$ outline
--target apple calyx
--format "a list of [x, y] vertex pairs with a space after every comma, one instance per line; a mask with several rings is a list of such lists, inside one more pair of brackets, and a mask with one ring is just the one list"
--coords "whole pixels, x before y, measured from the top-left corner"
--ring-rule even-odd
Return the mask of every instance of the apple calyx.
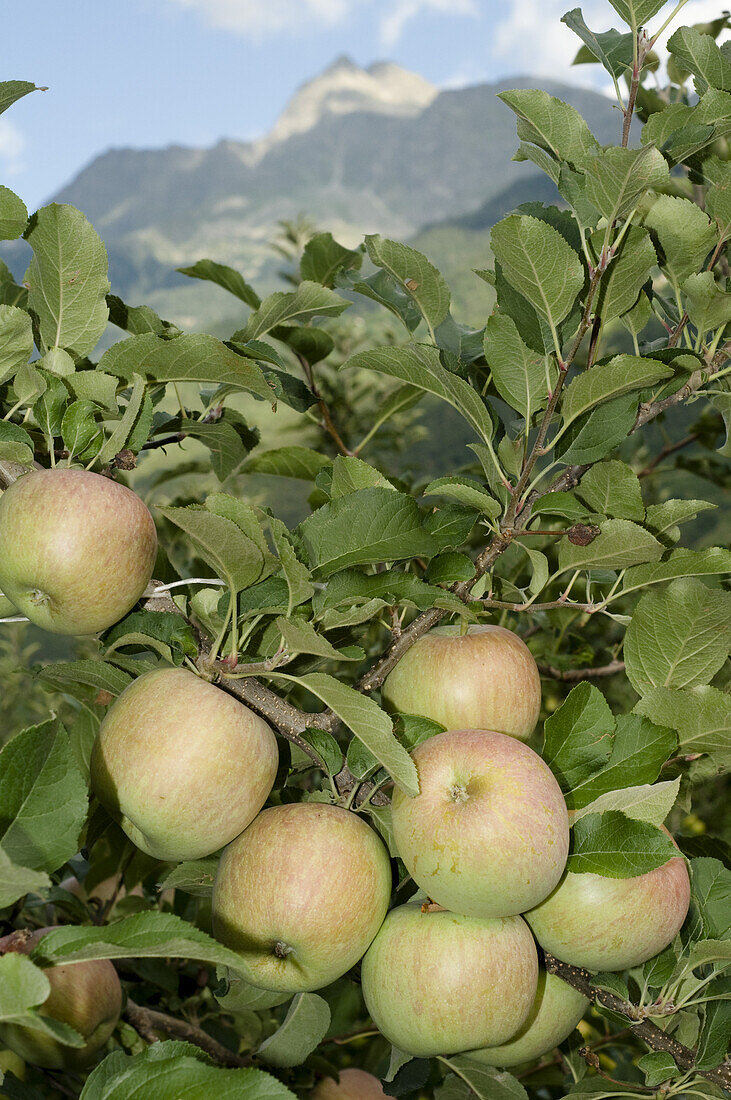
[[276, 957], [281, 959], [285, 959], [294, 951], [293, 947], [280, 940], [274, 944], [273, 952]]

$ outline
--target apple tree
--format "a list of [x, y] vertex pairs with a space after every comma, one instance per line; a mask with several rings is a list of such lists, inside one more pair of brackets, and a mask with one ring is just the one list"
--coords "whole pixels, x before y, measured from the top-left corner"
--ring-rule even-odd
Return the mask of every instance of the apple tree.
[[[722, 1096], [728, 1083], [731, 862], [721, 830], [731, 711], [724, 676], [731, 622], [729, 567], [714, 501], [729, 482], [731, 161], [731, 53], [716, 41], [729, 19], [679, 28], [660, 0], [610, 0], [621, 29], [593, 32], [577, 8], [562, 18], [581, 40], [576, 62], [602, 66], [617, 95], [617, 145], [601, 147], [576, 109], [539, 90], [500, 93], [517, 120], [517, 159], [531, 161], [556, 184], [556, 204], [524, 203], [495, 225], [481, 278], [495, 302], [489, 317], [455, 320], [447, 281], [420, 251], [374, 234], [349, 249], [324, 232], [305, 233], [288, 289], [262, 297], [238, 271], [209, 258], [181, 270], [230, 294], [241, 321], [227, 339], [188, 331], [110, 293], [105, 246], [81, 211], [54, 203], [32, 214], [9, 188], [0, 187], [0, 239], [25, 242], [31, 260], [22, 280], [0, 262], [0, 578], [3, 638], [55, 638], [38, 660], [18, 642], [28, 690], [8, 716], [0, 762], [0, 1062], [3, 1095], [14, 1098], [406, 1098], [428, 1100]], [[0, 83], [0, 112], [36, 89], [30, 82]], [[43, 697], [39, 723], [13, 727]], [[661, 76], [656, 44], [670, 51]]]

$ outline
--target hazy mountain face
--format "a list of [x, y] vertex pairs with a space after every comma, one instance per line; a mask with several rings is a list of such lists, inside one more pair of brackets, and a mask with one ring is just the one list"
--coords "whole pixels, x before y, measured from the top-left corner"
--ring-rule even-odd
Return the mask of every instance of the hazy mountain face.
[[[131, 301], [148, 300], [183, 324], [201, 324], [200, 310], [223, 309], [219, 290], [204, 291], [173, 270], [205, 256], [236, 266], [249, 278], [271, 281], [277, 264], [269, 247], [278, 222], [303, 213], [350, 245], [368, 231], [407, 240], [427, 225], [449, 221], [482, 209], [511, 208], [510, 189], [516, 185], [523, 202], [534, 178], [542, 191], [534, 167], [509, 160], [516, 146], [514, 114], [495, 97], [504, 87], [535, 87], [535, 80], [521, 78], [503, 83], [440, 91], [418, 76], [388, 62], [363, 69], [343, 57], [297, 92], [270, 133], [254, 142], [222, 141], [210, 149], [172, 147], [156, 150], [113, 149], [99, 156], [54, 198], [82, 208], [107, 243], [114, 291]], [[596, 93], [540, 81], [545, 90], [574, 104], [587, 119], [600, 142], [616, 137], [617, 118], [608, 100]]]

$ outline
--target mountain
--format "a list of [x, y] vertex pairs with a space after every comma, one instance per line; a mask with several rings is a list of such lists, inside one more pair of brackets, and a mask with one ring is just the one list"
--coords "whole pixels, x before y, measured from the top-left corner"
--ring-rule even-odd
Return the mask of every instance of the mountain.
[[[233, 308], [221, 291], [209, 284], [194, 284], [174, 270], [206, 256], [231, 265], [266, 288], [274, 285], [278, 261], [269, 247], [279, 221], [303, 214], [351, 246], [369, 231], [404, 240], [414, 238], [424, 227], [472, 216], [494, 218], [529, 196], [542, 194], [546, 185], [534, 166], [510, 161], [517, 144], [514, 114], [495, 97], [499, 90], [539, 86], [576, 106], [602, 143], [616, 138], [617, 116], [608, 99], [590, 91], [527, 78], [439, 91], [415, 74], [385, 61], [364, 69], [343, 57], [297, 92], [269, 134], [253, 142], [223, 140], [211, 148], [111, 149], [90, 162], [54, 199], [76, 205], [86, 213], [108, 246], [113, 289], [131, 302], [145, 301], [188, 328], [211, 323]], [[21, 263], [15, 248], [3, 252], [16, 269]], [[456, 229], [469, 239], [471, 228], [465, 223]]]

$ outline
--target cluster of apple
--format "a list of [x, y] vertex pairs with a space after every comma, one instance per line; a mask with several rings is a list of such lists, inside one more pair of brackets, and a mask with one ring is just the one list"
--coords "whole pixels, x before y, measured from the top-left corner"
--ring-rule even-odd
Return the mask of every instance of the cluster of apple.
[[[392, 806], [394, 846], [424, 898], [391, 909], [392, 866], [385, 844], [364, 819], [342, 807], [311, 801], [263, 807], [272, 790], [278, 765], [277, 739], [266, 722], [236, 700], [186, 669], [160, 668], [136, 679], [108, 709], [93, 749], [90, 772], [94, 791], [138, 847], [161, 861], [196, 860], [222, 849], [213, 898], [213, 934], [239, 954], [242, 974], [256, 987], [290, 993], [324, 988], [362, 960], [362, 992], [373, 1020], [385, 1036], [406, 1053], [423, 1056], [469, 1051], [488, 1064], [508, 1066], [534, 1058], [556, 1046], [571, 1032], [587, 1007], [586, 999], [540, 967], [536, 944], [569, 963], [593, 970], [618, 970], [637, 965], [663, 949], [680, 929], [689, 905], [689, 879], [681, 856], [638, 878], [618, 879], [566, 872], [570, 822], [561, 788], [542, 758], [524, 743], [536, 726], [541, 705], [539, 671], [520, 637], [499, 626], [436, 629], [414, 645], [387, 678], [382, 694], [389, 709], [432, 719], [447, 728], [413, 750], [421, 791], [415, 798], [395, 789]], [[32, 621], [60, 633], [88, 633], [108, 627], [135, 604], [152, 576], [156, 544], [153, 520], [137, 496], [114, 482], [80, 470], [37, 471], [20, 479], [0, 498], [0, 587]], [[83, 1018], [89, 1050], [104, 1043], [120, 1010], [113, 994], [100, 1019]], [[20, 1051], [18, 1037], [5, 1031], [0, 1038]], [[27, 950], [30, 941], [22, 939], [4, 949]], [[62, 1019], [49, 997], [45, 1011]], [[61, 967], [49, 972], [54, 989]]]

